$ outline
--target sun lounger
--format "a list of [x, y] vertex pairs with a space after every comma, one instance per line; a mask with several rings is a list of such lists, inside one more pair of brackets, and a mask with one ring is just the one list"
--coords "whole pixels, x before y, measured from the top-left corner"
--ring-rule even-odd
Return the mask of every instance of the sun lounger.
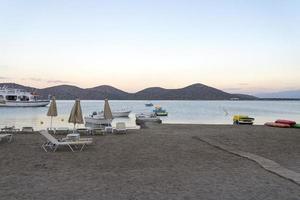
[[70, 130], [69, 128], [65, 127], [59, 127], [54, 129], [54, 134], [69, 134]]
[[108, 133], [113, 133], [113, 129], [112, 126], [106, 126], [104, 129], [103, 133], [105, 134]]
[[12, 134], [0, 134], [0, 141], [4, 140], [2, 139], [7, 139], [8, 142], [11, 142], [12, 140]]
[[85, 128], [79, 128], [75, 130], [77, 131], [75, 132], [79, 132], [78, 133], [87, 135], [91, 134], [91, 129]]
[[22, 127], [22, 132], [29, 133], [35, 132], [34, 131], [33, 127]]
[[91, 130], [91, 134], [94, 135], [105, 135], [104, 129], [102, 128], [94, 128], [92, 129]]
[[53, 151], [54, 152], [56, 151], [58, 147], [66, 146], [70, 148], [72, 152], [74, 152], [74, 148], [73, 150], [72, 146], [76, 148], [80, 148], [80, 151], [82, 151], [86, 145], [90, 144], [92, 143], [92, 139], [85, 139], [83, 138], [79, 140], [75, 141], [71, 140], [73, 141], [67, 140], [59, 141], [51, 135], [45, 130], [43, 130], [39, 132], [42, 135], [47, 139], [47, 142], [42, 145], [42, 148], [47, 152], [49, 149]]
[[14, 133], [19, 131], [19, 129], [16, 129], [15, 126], [6, 126], [3, 128], [1, 128], [1, 132], [6, 133]]
[[127, 131], [126, 126], [127, 125], [123, 122], [117, 122], [116, 125], [116, 130], [115, 128], [116, 133], [125, 133], [125, 135]]
[[63, 138], [59, 141], [75, 141], [73, 140], [78, 141], [93, 141], [93, 138], [80, 138], [80, 134], [76, 133], [70, 133], [72, 134], [68, 134], [66, 138]]

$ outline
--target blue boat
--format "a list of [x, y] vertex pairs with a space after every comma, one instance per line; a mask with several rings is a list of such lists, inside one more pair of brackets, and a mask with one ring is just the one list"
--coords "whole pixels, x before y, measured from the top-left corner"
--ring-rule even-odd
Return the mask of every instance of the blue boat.
[[145, 106], [148, 107], [152, 107], [154, 105], [151, 103], [146, 103]]

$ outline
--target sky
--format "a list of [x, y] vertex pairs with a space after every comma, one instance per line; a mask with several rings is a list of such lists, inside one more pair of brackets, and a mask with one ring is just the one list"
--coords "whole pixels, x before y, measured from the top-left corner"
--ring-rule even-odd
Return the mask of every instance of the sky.
[[28, 0], [24, 1], [10, 0], [0, 1], [0, 82], [14, 82], [40, 88], [63, 84], [70, 84], [85, 88], [101, 85], [110, 85], [129, 92], [134, 92], [149, 87], [158, 86], [166, 88], [180, 88], [195, 83], [201, 83], [224, 90], [228, 92], [253, 94], [263, 92], [300, 89], [300, 0], [294, 0], [225, 0], [180, 0], [127, 0], [112, 1], [70, 0]]

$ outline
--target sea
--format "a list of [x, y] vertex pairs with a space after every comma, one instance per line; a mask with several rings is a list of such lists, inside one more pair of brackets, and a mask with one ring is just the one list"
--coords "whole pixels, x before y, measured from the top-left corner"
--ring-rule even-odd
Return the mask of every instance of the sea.
[[[247, 115], [255, 118], [255, 124], [261, 125], [269, 121], [274, 121], [277, 119], [288, 119], [298, 121], [300, 124], [300, 101], [137, 101], [111, 100], [109, 103], [112, 111], [123, 111], [130, 110], [131, 112], [128, 118], [118, 118], [114, 119], [112, 125], [114, 126], [116, 122], [122, 121], [126, 123], [127, 127], [132, 128], [137, 128], [135, 121], [135, 113], [150, 113], [155, 107], [146, 107], [145, 104], [150, 102], [167, 110], [169, 114], [167, 117], [161, 117], [163, 123], [190, 124], [232, 124], [232, 119], [235, 114]], [[33, 127], [37, 130], [50, 127], [50, 117], [45, 116], [49, 107], [29, 108], [8, 108], [0, 107], [0, 128], [7, 126], [14, 126], [17, 128], [28, 126]], [[72, 128], [73, 124], [68, 123], [68, 120], [74, 101], [57, 100], [58, 116], [53, 118], [53, 127], [67, 127]], [[83, 100], [81, 103], [82, 111], [84, 116], [88, 115], [95, 111], [102, 111], [104, 106], [104, 101]], [[76, 125], [79, 128], [85, 127], [85, 124]]]

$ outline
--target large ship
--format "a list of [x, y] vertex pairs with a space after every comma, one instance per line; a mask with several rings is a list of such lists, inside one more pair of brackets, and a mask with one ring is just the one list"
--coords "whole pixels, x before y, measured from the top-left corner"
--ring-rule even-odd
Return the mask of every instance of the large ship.
[[42, 107], [47, 106], [50, 102], [50, 100], [39, 100], [37, 94], [33, 92], [28, 92], [24, 90], [12, 88], [2, 87], [0, 87], [0, 107]]

